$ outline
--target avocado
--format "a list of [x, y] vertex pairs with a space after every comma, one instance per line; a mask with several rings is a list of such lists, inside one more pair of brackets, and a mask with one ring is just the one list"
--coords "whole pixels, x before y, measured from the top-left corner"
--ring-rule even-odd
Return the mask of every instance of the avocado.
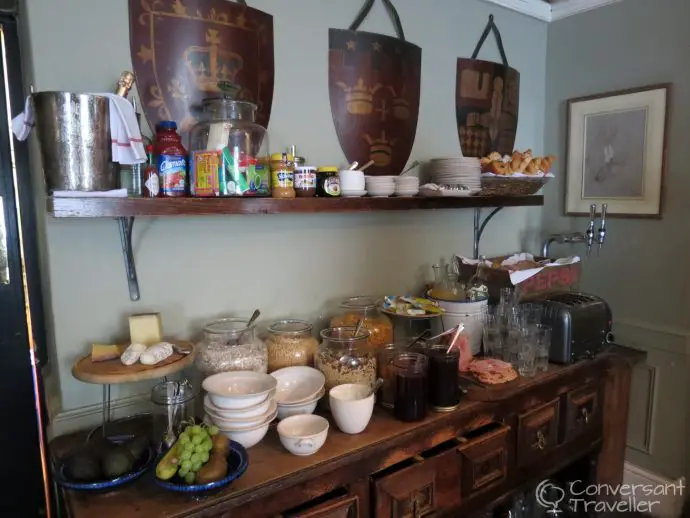
[[101, 467], [104, 475], [108, 478], [115, 478], [127, 473], [133, 469], [135, 461], [127, 447], [123, 445], [115, 448], [105, 454], [101, 461]]
[[148, 437], [144, 436], [139, 436], [133, 438], [124, 445], [129, 452], [132, 457], [136, 462], [140, 461], [144, 453], [149, 445], [149, 441]]
[[78, 452], [67, 460], [65, 468], [66, 474], [72, 479], [76, 481], [90, 482], [97, 480], [101, 477], [101, 471], [97, 459], [88, 452]]

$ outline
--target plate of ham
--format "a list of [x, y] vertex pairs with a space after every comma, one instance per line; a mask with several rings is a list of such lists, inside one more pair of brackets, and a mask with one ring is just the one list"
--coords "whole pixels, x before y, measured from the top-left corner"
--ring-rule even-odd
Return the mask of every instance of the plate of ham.
[[474, 359], [463, 366], [462, 372], [467, 373], [472, 375], [480, 382], [487, 385], [496, 385], [510, 382], [518, 378], [518, 374], [510, 363], [498, 359], [490, 358]]

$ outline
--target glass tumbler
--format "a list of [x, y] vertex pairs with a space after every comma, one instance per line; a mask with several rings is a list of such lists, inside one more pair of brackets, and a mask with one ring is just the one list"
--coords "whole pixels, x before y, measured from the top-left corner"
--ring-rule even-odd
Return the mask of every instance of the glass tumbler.
[[537, 331], [536, 350], [536, 368], [537, 372], [544, 372], [548, 370], [549, 357], [552, 335], [552, 329], [548, 326], [541, 324], [535, 327]]
[[455, 348], [449, 352], [447, 345], [437, 344], [420, 351], [427, 356], [429, 365], [428, 369], [429, 401], [433, 410], [437, 412], [448, 412], [454, 410], [459, 405], [461, 396], [458, 367], [460, 355], [459, 351]]
[[503, 336], [500, 318], [495, 314], [488, 312], [484, 314], [483, 341], [484, 355], [497, 358], [503, 358]]
[[428, 359], [424, 354], [404, 352], [397, 355], [393, 363], [395, 370], [395, 387], [394, 414], [397, 419], [408, 422], [417, 421], [424, 419], [427, 411], [428, 391]]
[[194, 400], [195, 394], [188, 380], [182, 381], [167, 381], [156, 384], [151, 390], [151, 399], [153, 406], [153, 437], [156, 444], [163, 449], [172, 446], [177, 437], [177, 432], [182, 422], [194, 417]]
[[535, 328], [526, 328], [521, 330], [518, 340], [516, 344], [517, 350], [516, 358], [517, 362], [517, 369], [520, 376], [527, 377], [533, 377], [536, 373], [536, 349], [537, 333]]

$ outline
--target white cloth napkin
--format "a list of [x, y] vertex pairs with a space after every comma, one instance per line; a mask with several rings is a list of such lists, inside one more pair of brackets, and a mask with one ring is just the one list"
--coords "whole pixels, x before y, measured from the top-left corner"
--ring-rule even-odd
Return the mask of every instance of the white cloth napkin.
[[53, 191], [52, 195], [53, 197], [74, 198], [93, 197], [116, 198], [126, 198], [128, 195], [126, 187], [121, 189], [118, 189], [106, 191]]
[[[131, 103], [126, 99], [113, 93], [99, 93], [93, 94], [109, 98], [110, 125], [112, 144], [112, 161], [126, 165], [141, 163], [147, 161], [141, 133], [134, 109]], [[12, 120], [12, 129], [17, 139], [21, 141], [26, 140], [35, 124], [33, 106], [30, 96], [26, 98], [24, 111]]]
[[30, 96], [27, 96], [25, 103], [24, 111], [17, 116], [13, 118], [11, 124], [13, 133], [19, 141], [23, 141], [27, 139], [34, 125], [34, 116], [33, 105]]

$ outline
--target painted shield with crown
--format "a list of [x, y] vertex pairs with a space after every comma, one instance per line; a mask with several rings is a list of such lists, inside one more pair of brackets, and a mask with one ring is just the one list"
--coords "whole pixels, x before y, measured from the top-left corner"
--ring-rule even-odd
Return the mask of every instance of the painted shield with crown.
[[223, 0], [130, 0], [130, 46], [139, 95], [148, 121], [152, 128], [161, 120], [175, 120], [182, 133], [187, 133], [195, 125], [200, 114], [198, 107], [205, 97], [221, 94], [220, 85], [231, 83], [238, 87], [237, 99], [250, 101], [257, 105], [257, 122], [266, 127], [269, 121], [273, 96], [274, 68], [273, 16], [242, 4]]
[[360, 31], [329, 29], [329, 91], [332, 114], [340, 144], [349, 162], [357, 160], [361, 165], [373, 159], [374, 164], [367, 170], [367, 174], [398, 174], [402, 172], [410, 156], [416, 133], [420, 100], [421, 48], [398, 38]]

